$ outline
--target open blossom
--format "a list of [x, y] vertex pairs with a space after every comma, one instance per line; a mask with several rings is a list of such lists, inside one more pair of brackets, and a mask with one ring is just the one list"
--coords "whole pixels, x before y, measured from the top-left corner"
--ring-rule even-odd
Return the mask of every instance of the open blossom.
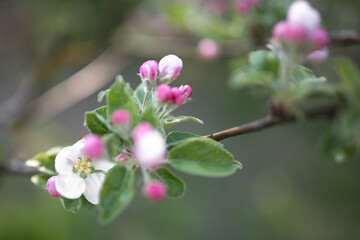
[[55, 180], [56, 191], [66, 198], [71, 199], [79, 198], [83, 194], [88, 201], [93, 204], [99, 204], [99, 194], [107, 171], [115, 165], [111, 162], [105, 159], [94, 159], [85, 154], [84, 150], [86, 142], [84, 140], [80, 140], [73, 145], [63, 148], [56, 157], [55, 162], [55, 169], [59, 174]]
[[135, 127], [132, 134], [134, 142], [134, 153], [137, 160], [141, 165], [148, 169], [152, 169], [157, 167], [164, 163], [166, 159], [167, 150], [165, 141], [159, 132], [153, 128], [150, 124], [146, 122], [142, 122]]
[[171, 54], [162, 58], [159, 63], [159, 71], [161, 80], [166, 81], [171, 81], [177, 78], [179, 75], [182, 68], [183, 64], [182, 60], [178, 57], [175, 55]]

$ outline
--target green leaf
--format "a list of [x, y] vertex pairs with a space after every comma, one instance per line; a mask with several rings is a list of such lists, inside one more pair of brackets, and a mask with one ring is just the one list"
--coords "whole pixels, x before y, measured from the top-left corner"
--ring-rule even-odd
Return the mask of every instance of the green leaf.
[[[139, 106], [140, 107], [142, 106], [145, 96], [145, 86], [142, 82], [141, 85], [140, 83], [134, 92], [135, 99], [136, 99]], [[152, 94], [149, 94], [147, 102], [147, 105], [151, 105], [152, 101]]]
[[170, 132], [167, 137], [166, 141], [168, 145], [173, 144], [185, 139], [199, 137], [201, 136], [191, 133], [183, 132], [173, 131], [175, 132]]
[[44, 174], [46, 175], [33, 175], [30, 180], [31, 180], [32, 183], [42, 189], [46, 189], [47, 182], [48, 180], [52, 175]]
[[176, 198], [180, 197], [184, 194], [185, 190], [185, 186], [184, 182], [175, 175], [168, 169], [164, 167], [159, 168], [155, 171], [151, 172], [152, 177], [153, 177], [163, 182], [167, 185], [167, 196], [171, 198]]
[[156, 129], [165, 137], [166, 136], [165, 131], [163, 125], [159, 119], [159, 118], [156, 113], [155, 109], [151, 107], [148, 107], [143, 113], [141, 117], [141, 121], [144, 121], [149, 123]]
[[91, 112], [86, 112], [85, 115], [85, 124], [91, 133], [96, 134], [101, 136], [105, 134], [109, 133], [109, 129], [99, 117], [100, 115], [103, 119], [107, 119], [107, 107], [105, 106], [103, 106]]
[[138, 114], [140, 110], [138, 105], [136, 102], [135, 98], [133, 97], [133, 93], [128, 84], [124, 82], [122, 77], [118, 76], [115, 82], [110, 89], [107, 99], [107, 115], [108, 115], [107, 119], [111, 119], [110, 118], [111, 115], [114, 111], [123, 109], [128, 111], [131, 115], [132, 119], [132, 126], [135, 126], [138, 122]]
[[77, 213], [81, 208], [82, 204], [82, 202], [81, 198], [75, 199], [69, 199], [62, 197], [60, 200], [62, 204], [65, 209], [66, 210], [73, 213]]
[[174, 125], [185, 121], [192, 121], [198, 123], [203, 124], [203, 121], [195, 117], [189, 116], [180, 116], [174, 117], [169, 115], [166, 119], [163, 120], [164, 126], [165, 129], [169, 128]]
[[99, 92], [97, 99], [99, 103], [103, 100], [104, 97], [108, 94], [109, 90], [108, 88], [107, 90], [103, 90]]
[[105, 224], [110, 222], [121, 212], [128, 206], [132, 199], [134, 194], [133, 188], [134, 182], [134, 174], [132, 170], [125, 167], [115, 166], [107, 173], [100, 195], [100, 221]]
[[308, 68], [305, 67], [300, 65], [296, 65], [294, 68], [292, 75], [292, 80], [295, 82], [300, 82], [303, 84], [311, 84], [324, 83], [327, 81], [325, 77], [316, 77], [313, 71]]
[[275, 55], [272, 52], [263, 50], [258, 50], [260, 51], [251, 52], [249, 55], [249, 62], [251, 66], [258, 70], [268, 72], [272, 72], [275, 76], [278, 74], [279, 66], [279, 62]]
[[106, 146], [107, 154], [110, 160], [115, 160], [118, 155], [122, 152], [122, 143], [118, 136], [112, 133], [113, 134], [108, 134], [104, 136], [103, 137], [103, 141]]
[[272, 83], [275, 79], [275, 75], [271, 72], [265, 72], [257, 70], [257, 69], [246, 67], [247, 68], [240, 69], [236, 71], [230, 76], [229, 83], [230, 87], [236, 89], [242, 89], [246, 87], [268, 87], [268, 85]]
[[222, 148], [222, 145], [219, 143], [210, 139], [202, 138], [191, 138], [181, 142], [170, 150], [168, 156], [169, 162], [173, 167], [186, 173], [202, 176], [214, 177], [218, 177], [227, 176], [232, 174], [237, 170], [235, 169], [241, 168], [241, 164], [237, 161], [235, 161], [233, 157], [229, 152]]
[[32, 167], [37, 167], [39, 171], [49, 175], [53, 175], [56, 174], [55, 167], [55, 160], [56, 156], [60, 151], [63, 147], [54, 147], [42, 153], [40, 153], [31, 158], [26, 161], [26, 165]]

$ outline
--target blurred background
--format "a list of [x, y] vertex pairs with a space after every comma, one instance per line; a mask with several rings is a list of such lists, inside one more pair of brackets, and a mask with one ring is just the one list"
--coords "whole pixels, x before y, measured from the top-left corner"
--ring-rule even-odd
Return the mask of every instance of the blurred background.
[[[53, 146], [71, 145], [88, 132], [83, 125], [84, 113], [100, 106], [96, 99], [99, 90], [107, 88], [118, 74], [122, 74], [134, 89], [139, 84], [138, 69], [142, 62], [149, 59], [160, 60], [165, 54], [174, 53], [184, 60], [184, 66], [180, 78], [173, 85], [190, 84], [193, 88], [193, 101], [177, 110], [178, 114], [192, 115], [204, 120], [205, 124], [185, 123], [170, 130], [188, 131], [203, 135], [212, 133], [262, 117], [267, 114], [266, 99], [257, 98], [245, 92], [230, 89], [227, 80], [232, 71], [245, 63], [248, 51], [265, 48], [273, 24], [284, 18], [291, 0], [262, 0], [259, 5], [248, 11], [239, 10], [234, 0], [115, 0], [47, 0], [19, 1], [1, 0], [0, 5], [0, 82], [1, 163], [6, 162], [16, 156], [26, 159]], [[28, 176], [0, 175], [0, 239], [129, 239], [133, 240], [194, 239], [360, 239], [360, 161], [356, 159], [339, 164], [323, 156], [320, 149], [322, 137], [329, 124], [325, 119], [311, 122], [280, 126], [224, 140], [225, 147], [245, 166], [233, 176], [217, 179], [177, 174], [187, 182], [187, 192], [182, 198], [155, 204], [148, 202], [138, 189], [134, 202], [112, 223], [104, 227], [97, 223], [97, 211], [84, 209], [77, 215], [65, 211], [58, 200], [32, 184]], [[360, 29], [360, 2], [356, 0], [318, 0], [309, 2], [322, 13], [323, 24], [330, 32], [343, 29]], [[337, 81], [337, 76], [333, 67], [333, 59], [344, 56], [351, 58], [359, 65], [360, 47], [335, 46], [330, 49], [331, 58], [323, 63], [308, 66], [331, 81]], [[201, 43], [202, 39], [212, 39], [217, 44], [213, 52], [202, 51]]]

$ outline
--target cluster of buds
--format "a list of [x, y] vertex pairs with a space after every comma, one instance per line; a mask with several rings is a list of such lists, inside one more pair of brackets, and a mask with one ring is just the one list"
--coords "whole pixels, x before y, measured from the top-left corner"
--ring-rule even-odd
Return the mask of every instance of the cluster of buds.
[[311, 57], [314, 60], [321, 60], [321, 57], [326, 57], [327, 50], [326, 50], [329, 40], [328, 34], [326, 30], [321, 27], [321, 20], [319, 12], [311, 6], [307, 1], [303, 0], [298, 0], [293, 3], [290, 7], [287, 13], [287, 19], [276, 24], [273, 29], [272, 42], [279, 45], [295, 47], [305, 49], [310, 52], [315, 51], [321, 50], [322, 55], [318, 53]]
[[171, 103], [178, 106], [182, 105], [185, 101], [190, 99], [192, 95], [192, 90], [190, 86], [188, 85], [183, 86], [179, 87], [172, 87], [172, 89], [169, 85], [161, 84], [157, 89], [157, 96], [158, 100], [162, 103]]
[[155, 60], [149, 60], [143, 63], [139, 69], [139, 74], [142, 80], [150, 89], [152, 85], [158, 81], [161, 83], [169, 83], [176, 79], [179, 75], [183, 65], [182, 60], [175, 55], [171, 54], [162, 58], [158, 64]]
[[245, 15], [249, 14], [254, 8], [255, 7], [260, 3], [260, 0], [238, 0], [236, 5], [237, 9], [240, 14]]

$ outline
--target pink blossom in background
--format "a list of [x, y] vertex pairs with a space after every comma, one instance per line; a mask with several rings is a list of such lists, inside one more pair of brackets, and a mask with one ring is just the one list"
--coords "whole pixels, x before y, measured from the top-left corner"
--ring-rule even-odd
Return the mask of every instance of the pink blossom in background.
[[211, 39], [204, 39], [200, 41], [197, 47], [197, 52], [199, 57], [205, 60], [209, 60], [216, 59], [219, 55], [221, 51], [219, 44], [215, 41]]
[[93, 134], [87, 134], [83, 139], [83, 143], [84, 145], [83, 150], [84, 154], [88, 156], [93, 159], [95, 159], [99, 158], [103, 155], [105, 148], [104, 144], [102, 141], [101, 137], [98, 136]]
[[328, 58], [329, 54], [328, 48], [322, 48], [324, 49], [320, 49], [313, 52], [308, 55], [307, 58], [309, 61], [316, 62], [320, 62], [324, 61]]

